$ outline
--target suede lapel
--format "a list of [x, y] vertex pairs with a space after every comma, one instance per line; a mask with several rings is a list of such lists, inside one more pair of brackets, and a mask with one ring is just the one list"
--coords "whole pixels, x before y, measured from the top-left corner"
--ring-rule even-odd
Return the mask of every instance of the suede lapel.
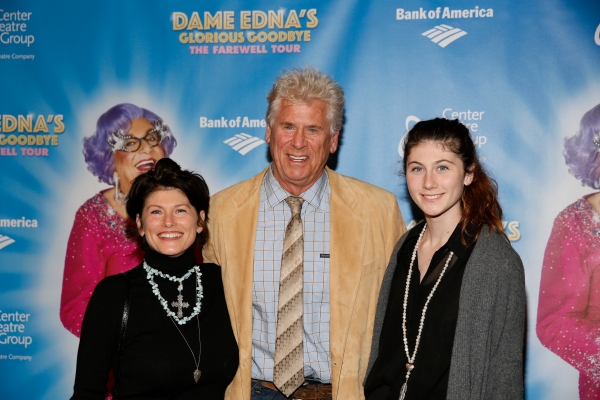
[[355, 209], [358, 202], [357, 194], [348, 186], [341, 175], [327, 169], [331, 187], [330, 209], [331, 225], [331, 239], [330, 250], [331, 254], [330, 271], [330, 341], [332, 360], [332, 379], [335, 391], [338, 382], [350, 324], [361, 277], [365, 237], [365, 230], [359, 228], [365, 225]]
[[251, 349], [252, 327], [252, 291], [254, 252], [260, 195], [260, 187], [266, 170], [253, 178], [237, 192], [232, 195], [226, 212], [218, 223], [222, 225], [222, 231], [227, 233], [228, 237], [223, 240], [224, 245], [222, 257], [226, 260], [227, 267], [224, 271], [224, 281], [228, 298], [235, 307], [231, 310], [235, 313], [232, 320], [240, 348]]

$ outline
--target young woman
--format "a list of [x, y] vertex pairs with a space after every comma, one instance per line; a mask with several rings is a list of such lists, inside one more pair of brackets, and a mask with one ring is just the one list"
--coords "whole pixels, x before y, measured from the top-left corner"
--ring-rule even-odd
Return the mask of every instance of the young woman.
[[438, 119], [418, 122], [408, 134], [404, 152], [404, 171], [410, 196], [425, 215], [425, 220], [414, 227], [400, 239], [392, 256], [381, 290], [375, 324], [371, 358], [365, 384], [366, 400], [395, 399], [523, 399], [523, 348], [525, 313], [524, 270], [520, 259], [505, 236], [502, 225], [502, 211], [498, 202], [495, 182], [486, 175], [480, 163], [468, 129], [458, 120]]

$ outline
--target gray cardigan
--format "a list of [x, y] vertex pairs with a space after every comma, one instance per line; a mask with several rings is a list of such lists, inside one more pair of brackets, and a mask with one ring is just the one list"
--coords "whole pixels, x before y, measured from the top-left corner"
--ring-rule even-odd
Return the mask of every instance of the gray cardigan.
[[[460, 294], [459, 309], [451, 360], [447, 398], [452, 400], [507, 399], [524, 399], [524, 377], [523, 364], [526, 303], [523, 265], [519, 256], [504, 237], [493, 232], [487, 233], [488, 229], [483, 229], [465, 268]], [[397, 254], [407, 234], [405, 234], [396, 245], [384, 277], [378, 302], [373, 335], [373, 339], [367, 375], [370, 371], [378, 355], [379, 341], [393, 277], [397, 262]], [[418, 353], [415, 364], [418, 369]]]

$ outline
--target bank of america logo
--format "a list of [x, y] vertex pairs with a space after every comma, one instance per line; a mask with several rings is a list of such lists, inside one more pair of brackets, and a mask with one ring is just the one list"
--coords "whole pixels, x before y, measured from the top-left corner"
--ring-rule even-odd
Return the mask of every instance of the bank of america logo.
[[245, 133], [241, 133], [235, 135], [235, 136], [224, 141], [223, 143], [227, 144], [232, 147], [232, 149], [236, 151], [242, 155], [244, 155], [256, 148], [265, 143], [265, 141], [258, 138]]
[[0, 235], [0, 250], [1, 250], [9, 245], [16, 242], [16, 241], [7, 236]]
[[445, 24], [441, 24], [421, 34], [425, 36], [430, 39], [434, 43], [438, 44], [440, 47], [444, 48], [456, 40], [462, 37], [468, 33], [458, 28], [454, 28], [450, 26]]

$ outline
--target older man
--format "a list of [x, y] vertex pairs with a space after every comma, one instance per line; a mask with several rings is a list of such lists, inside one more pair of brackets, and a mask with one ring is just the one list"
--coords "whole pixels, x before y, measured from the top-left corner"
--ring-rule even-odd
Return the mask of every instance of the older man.
[[205, 258], [222, 266], [225, 293], [234, 330], [240, 350], [240, 362], [238, 372], [227, 392], [226, 399], [329, 399], [350, 400], [363, 398], [362, 383], [367, 367], [376, 302], [384, 270], [395, 244], [405, 229], [395, 196], [381, 188], [338, 174], [325, 166], [329, 155], [337, 150], [344, 109], [344, 97], [342, 88], [328, 76], [312, 68], [287, 71], [277, 79], [268, 97], [266, 138], [273, 161], [263, 172], [216, 194], [211, 199], [210, 224], [211, 238], [205, 249]]

